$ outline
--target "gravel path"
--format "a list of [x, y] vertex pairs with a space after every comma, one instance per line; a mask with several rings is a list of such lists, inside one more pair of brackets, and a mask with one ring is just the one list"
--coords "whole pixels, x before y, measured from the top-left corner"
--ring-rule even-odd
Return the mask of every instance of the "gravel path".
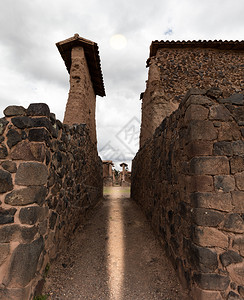
[[157, 299], [168, 300], [189, 299], [179, 284], [174, 271], [170, 263], [165, 256], [146, 219], [138, 207], [129, 197], [129, 188], [112, 187], [105, 189], [105, 199], [101, 205], [97, 207], [89, 222], [84, 226], [79, 228], [74, 236], [73, 241], [67, 253], [63, 254], [51, 265], [51, 269], [48, 275], [44, 293], [49, 294], [48, 299], [101, 300], [149, 300]]

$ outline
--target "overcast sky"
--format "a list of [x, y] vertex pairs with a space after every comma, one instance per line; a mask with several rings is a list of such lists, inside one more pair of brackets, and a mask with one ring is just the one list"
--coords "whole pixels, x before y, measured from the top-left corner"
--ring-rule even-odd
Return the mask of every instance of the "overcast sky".
[[[153, 40], [209, 40], [213, 39], [232, 40], [244, 40], [244, 0], [132, 0], [128, 1], [112, 0], [0, 0], [0, 112], [8, 105], [21, 105], [25, 107], [34, 102], [45, 102], [62, 122], [69, 89], [69, 77], [63, 61], [56, 47], [55, 43], [70, 37], [77, 33], [82, 37], [89, 39], [97, 43], [99, 48], [106, 93], [106, 97], [97, 97], [97, 132], [99, 153], [102, 159], [111, 159], [116, 162], [129, 161], [133, 158], [138, 148], [138, 134], [140, 126], [141, 108], [140, 93], [144, 91], [148, 69], [144, 66], [149, 55], [149, 46]], [[118, 39], [113, 36], [120, 35]]]

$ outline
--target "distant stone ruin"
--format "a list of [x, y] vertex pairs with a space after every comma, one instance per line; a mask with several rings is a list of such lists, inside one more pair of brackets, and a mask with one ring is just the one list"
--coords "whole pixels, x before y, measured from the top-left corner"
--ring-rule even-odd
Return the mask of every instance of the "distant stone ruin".
[[155, 41], [150, 47], [149, 72], [146, 90], [142, 99], [142, 119], [140, 139], [140, 148], [132, 164], [132, 197], [142, 208], [147, 216], [172, 262], [184, 287], [189, 289], [193, 298], [199, 300], [244, 299], [244, 152], [244, 42], [201, 41], [183, 42]]

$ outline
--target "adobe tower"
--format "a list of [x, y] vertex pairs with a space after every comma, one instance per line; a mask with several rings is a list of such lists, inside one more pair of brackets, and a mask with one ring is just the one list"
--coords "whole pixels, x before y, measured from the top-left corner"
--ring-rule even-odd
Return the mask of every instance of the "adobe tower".
[[85, 123], [89, 130], [91, 139], [94, 144], [97, 142], [96, 135], [95, 109], [96, 105], [96, 95], [105, 96], [105, 92], [98, 48], [96, 43], [81, 37], [77, 34], [73, 35], [75, 36], [58, 43], [56, 45], [65, 63], [67, 69], [70, 75], [70, 89], [63, 123], [69, 125]]

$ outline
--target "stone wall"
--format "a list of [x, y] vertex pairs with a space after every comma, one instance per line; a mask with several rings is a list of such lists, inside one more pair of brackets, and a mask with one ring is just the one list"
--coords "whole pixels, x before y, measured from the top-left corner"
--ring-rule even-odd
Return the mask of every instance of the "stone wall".
[[102, 162], [98, 156], [96, 147], [91, 141], [85, 125], [78, 125], [68, 126], [55, 119], [55, 115], [51, 114], [46, 104], [32, 104], [26, 109], [16, 106], [11, 106], [5, 109], [5, 117], [0, 120], [0, 233], [0, 299], [26, 300], [32, 299], [36, 285], [41, 286], [43, 282], [42, 278], [46, 267], [53, 258], [68, 245], [76, 228], [86, 217], [89, 210], [96, 205], [102, 196]]
[[230, 50], [233, 46], [231, 42], [225, 44], [220, 42], [220, 49], [212, 48], [216, 46], [214, 42], [209, 42], [207, 48], [200, 48], [205, 46], [204, 42], [197, 43], [193, 42], [189, 42], [186, 47], [184, 42], [180, 43], [174, 42], [153, 42], [151, 47], [156, 43], [160, 44], [155, 56], [152, 52], [148, 61], [149, 72], [146, 90], [143, 95], [142, 104], [142, 124], [140, 138], [140, 146], [142, 146], [147, 139], [152, 137], [155, 130], [160, 124], [165, 117], [170, 115], [173, 111], [177, 109], [180, 102], [188, 90], [193, 87], [210, 89], [212, 87], [219, 87], [223, 92], [224, 97], [227, 97], [234, 93], [243, 92], [244, 88], [244, 81], [243, 77], [244, 71], [244, 49], [240, 50]]
[[164, 246], [184, 286], [189, 289], [194, 299], [243, 299], [244, 295], [244, 99], [243, 94], [236, 94], [226, 98], [219, 89], [201, 90], [191, 89], [182, 100], [177, 110], [164, 120], [156, 130], [152, 138], [147, 141], [134, 158], [132, 166], [132, 197], [144, 210], [160, 240]]

